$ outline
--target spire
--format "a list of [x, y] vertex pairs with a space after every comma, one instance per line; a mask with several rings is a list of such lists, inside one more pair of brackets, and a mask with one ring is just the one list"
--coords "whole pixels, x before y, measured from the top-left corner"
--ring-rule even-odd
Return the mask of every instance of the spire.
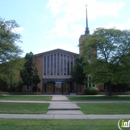
[[85, 35], [89, 35], [89, 32], [88, 23], [87, 10], [87, 4], [86, 6], [86, 24]]

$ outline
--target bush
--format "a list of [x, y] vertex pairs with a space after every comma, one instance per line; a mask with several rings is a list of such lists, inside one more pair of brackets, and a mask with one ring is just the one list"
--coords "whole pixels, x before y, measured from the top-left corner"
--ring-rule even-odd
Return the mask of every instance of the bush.
[[90, 95], [94, 95], [98, 94], [99, 91], [97, 87], [89, 87], [91, 88], [86, 88], [85, 90], [85, 94]]
[[128, 91], [130, 91], [130, 85], [128, 85], [127, 90]]
[[13, 92], [21, 92], [22, 91], [23, 83], [19, 81], [20, 82], [15, 83], [14, 82], [11, 86], [8, 90], [8, 91]]

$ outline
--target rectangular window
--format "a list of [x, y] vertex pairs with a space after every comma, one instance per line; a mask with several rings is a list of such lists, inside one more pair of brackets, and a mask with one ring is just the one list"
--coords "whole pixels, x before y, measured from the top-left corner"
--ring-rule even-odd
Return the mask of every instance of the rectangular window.
[[49, 56], [47, 56], [47, 75], [49, 75]]
[[56, 75], [56, 54], [54, 54], [54, 75]]
[[69, 68], [70, 70], [69, 63], [69, 57], [68, 55], [67, 64], [67, 74], [70, 75], [70, 71]]
[[71, 66], [73, 66], [73, 57], [71, 57]]
[[57, 58], [58, 58], [57, 61], [57, 75], [59, 75], [59, 52]]
[[46, 57], [44, 57], [44, 75], [46, 75]]
[[66, 75], [66, 55], [64, 55], [64, 75]]
[[63, 54], [61, 54], [61, 75], [63, 75]]
[[51, 55], [51, 75], [53, 75], [53, 55]]

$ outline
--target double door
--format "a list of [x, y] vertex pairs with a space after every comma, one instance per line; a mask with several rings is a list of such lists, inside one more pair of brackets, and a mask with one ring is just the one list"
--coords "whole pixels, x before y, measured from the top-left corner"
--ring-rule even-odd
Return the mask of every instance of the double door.
[[47, 83], [46, 86], [46, 93], [54, 93], [58, 94], [63, 93], [70, 93], [70, 83], [54, 82], [56, 83]]

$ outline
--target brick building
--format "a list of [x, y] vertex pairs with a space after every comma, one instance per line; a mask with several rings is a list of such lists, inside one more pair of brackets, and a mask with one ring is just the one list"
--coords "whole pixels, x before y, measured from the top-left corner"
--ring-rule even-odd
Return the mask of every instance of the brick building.
[[[73, 92], [76, 93], [84, 93], [84, 90], [85, 86], [83, 85], [79, 86], [71, 80], [71, 67], [75, 64], [75, 60], [78, 55], [78, 54], [64, 50], [60, 49], [56, 49], [54, 50], [45, 52], [37, 54], [34, 57], [35, 62], [38, 69], [38, 73], [40, 77], [41, 81], [37, 86], [40, 92], [41, 92], [44, 94], [68, 94]], [[81, 35], [79, 39], [79, 44], [89, 35], [88, 21], [87, 14], [87, 8], [86, 10], [86, 25], [85, 34]], [[90, 82], [89, 81], [87, 87], [92, 87], [96, 86], [102, 89], [102, 86], [95, 85]], [[82, 49], [79, 45], [79, 50], [80, 54], [82, 54]], [[88, 82], [91, 77], [89, 75], [88, 77]], [[24, 91], [28, 91], [26, 87]]]
[[71, 78], [71, 67], [75, 64], [75, 60], [78, 55], [78, 54], [71, 52], [60, 49], [56, 49], [54, 50], [45, 52], [37, 54], [34, 56], [34, 60], [38, 69], [38, 73], [40, 77], [41, 81], [38, 85], [39, 91], [43, 92], [44, 93], [50, 93], [61, 94], [59, 93], [67, 94], [73, 92], [74, 92], [74, 84]]

